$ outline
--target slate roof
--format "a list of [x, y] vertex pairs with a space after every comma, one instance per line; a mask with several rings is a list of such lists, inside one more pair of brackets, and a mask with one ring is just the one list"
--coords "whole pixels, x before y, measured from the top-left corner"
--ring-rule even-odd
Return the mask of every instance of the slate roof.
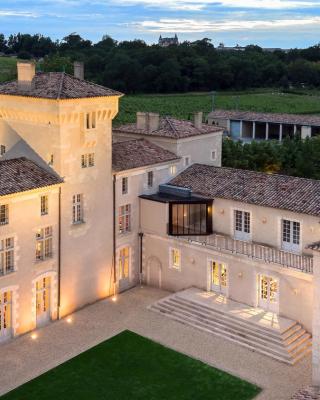
[[31, 89], [24, 89], [18, 86], [18, 81], [16, 80], [0, 84], [0, 95], [25, 96], [29, 97], [53, 99], [67, 99], [86, 98], [112, 96], [121, 96], [121, 93], [87, 81], [79, 79], [75, 77], [62, 72], [52, 72], [48, 73], [37, 73], [33, 79]]
[[33, 162], [23, 157], [14, 159], [0, 161], [0, 196], [2, 196], [26, 191], [61, 183], [64, 181], [54, 173], [50, 173]]
[[177, 155], [163, 148], [151, 143], [144, 139], [136, 139], [138, 140], [133, 140], [113, 143], [112, 152], [112, 162], [114, 171], [120, 171], [132, 169], [155, 164], [177, 160], [181, 159]]
[[197, 129], [194, 125], [192, 121], [185, 120], [181, 120], [170, 117], [164, 117], [160, 119], [160, 126], [158, 130], [152, 132], [147, 129], [138, 129], [135, 123], [123, 125], [115, 128], [113, 130], [114, 133], [120, 132], [150, 136], [164, 137], [176, 139], [180, 139], [212, 133], [221, 131], [221, 128], [204, 124], [203, 124], [201, 129]]
[[189, 188], [194, 192], [209, 197], [227, 199], [261, 206], [282, 209], [294, 212], [307, 214], [320, 217], [320, 180], [315, 180], [279, 175], [275, 175], [245, 170], [209, 166], [198, 164], [194, 164], [172, 180], [169, 184]]
[[303, 125], [308, 126], [320, 126], [320, 115], [302, 115], [296, 114], [274, 113], [263, 113], [247, 111], [216, 110], [208, 114], [208, 118], [218, 119], [251, 121], [262, 122], [289, 124]]

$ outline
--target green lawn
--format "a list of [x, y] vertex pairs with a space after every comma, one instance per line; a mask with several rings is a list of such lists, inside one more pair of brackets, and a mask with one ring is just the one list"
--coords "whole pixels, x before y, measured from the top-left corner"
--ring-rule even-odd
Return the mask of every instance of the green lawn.
[[130, 400], [204, 400], [208, 399], [221, 400], [241, 400], [252, 399], [260, 392], [259, 388], [226, 373], [211, 367], [201, 362], [169, 349], [129, 331], [124, 331], [118, 335], [98, 345], [3, 396], [0, 400]]
[[[241, 92], [217, 92], [215, 102], [216, 108], [248, 110], [262, 112], [311, 113], [320, 113], [320, 93], [316, 91], [304, 91], [299, 94], [282, 93], [276, 90], [273, 91], [269, 90], [261, 90]], [[120, 101], [120, 112], [116, 120], [116, 124], [121, 124], [131, 122], [135, 122], [137, 111], [158, 112], [162, 115], [170, 115], [175, 117], [188, 119], [194, 111], [210, 112], [212, 108], [212, 98], [210, 94], [194, 94], [163, 95], [146, 95], [124, 96]]]

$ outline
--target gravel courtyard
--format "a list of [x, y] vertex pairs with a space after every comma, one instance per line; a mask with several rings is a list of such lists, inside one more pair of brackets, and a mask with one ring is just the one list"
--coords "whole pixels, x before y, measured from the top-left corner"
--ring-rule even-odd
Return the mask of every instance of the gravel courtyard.
[[255, 384], [264, 389], [256, 400], [289, 400], [298, 389], [310, 385], [311, 375], [311, 357], [306, 358], [293, 367], [285, 365], [209, 334], [179, 323], [147, 310], [147, 306], [159, 299], [168, 295], [168, 292], [146, 287], [142, 288], [138, 287], [118, 296], [116, 303], [109, 299], [103, 300], [87, 307], [72, 315], [72, 324], [65, 319], [51, 324], [37, 331], [38, 336], [37, 340], [32, 340], [30, 334], [24, 335], [1, 346], [0, 369], [0, 394], [3, 394], [17, 386], [58, 365], [76, 355], [113, 336], [125, 329], [129, 329], [143, 336], [147, 337], [176, 350], [189, 355]]

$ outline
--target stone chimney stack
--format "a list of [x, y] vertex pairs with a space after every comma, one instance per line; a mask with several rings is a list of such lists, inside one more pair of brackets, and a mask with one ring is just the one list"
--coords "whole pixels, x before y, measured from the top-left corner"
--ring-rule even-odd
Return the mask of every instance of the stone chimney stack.
[[194, 125], [197, 129], [201, 130], [202, 129], [203, 117], [203, 112], [198, 112], [194, 113]]
[[148, 126], [148, 114], [144, 112], [137, 112], [137, 124], [136, 122], [137, 129], [146, 130], [147, 130]]
[[32, 86], [32, 82], [35, 75], [35, 62], [21, 61], [17, 63], [18, 81], [18, 85], [20, 89], [27, 90], [31, 90]]
[[83, 62], [75, 61], [74, 64], [74, 77], [79, 79], [84, 80], [84, 64]]
[[160, 117], [159, 113], [149, 113], [149, 127], [148, 125], [149, 132], [153, 132], [159, 130], [160, 124]]

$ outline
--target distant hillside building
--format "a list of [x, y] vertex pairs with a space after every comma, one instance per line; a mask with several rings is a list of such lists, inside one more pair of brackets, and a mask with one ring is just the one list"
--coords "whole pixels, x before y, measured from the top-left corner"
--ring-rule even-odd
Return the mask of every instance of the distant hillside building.
[[179, 41], [177, 35], [175, 34], [176, 35], [172, 38], [162, 38], [161, 34], [158, 42], [159, 46], [163, 47], [167, 47], [171, 45], [178, 45], [179, 43]]

